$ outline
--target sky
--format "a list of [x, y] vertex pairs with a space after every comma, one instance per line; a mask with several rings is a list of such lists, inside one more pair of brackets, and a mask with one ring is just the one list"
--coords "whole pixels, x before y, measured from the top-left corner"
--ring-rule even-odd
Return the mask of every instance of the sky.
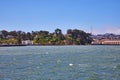
[[78, 29], [83, 30], [87, 32], [91, 32], [94, 34], [98, 34], [111, 33], [120, 34], [120, 0], [0, 0], [0, 30], [6, 30], [10, 31], [15, 30], [20, 30], [28, 32], [35, 31], [46, 30], [52, 32], [57, 28], [59, 28], [65, 33], [67, 29]]

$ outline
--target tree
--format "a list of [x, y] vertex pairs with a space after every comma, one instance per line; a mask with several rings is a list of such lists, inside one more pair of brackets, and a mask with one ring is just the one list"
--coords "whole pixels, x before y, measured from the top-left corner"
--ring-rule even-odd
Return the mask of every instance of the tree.
[[32, 41], [36, 36], [37, 34], [38, 36], [38, 32], [36, 31], [32, 31], [31, 36], [32, 34]]
[[22, 35], [21, 37], [22, 31], [18, 31], [17, 34], [17, 44], [19, 44], [19, 46], [22, 42]]
[[7, 33], [15, 38], [17, 37], [17, 32], [15, 31], [9, 31], [11, 32]]
[[[86, 44], [90, 44], [92, 40], [91, 39], [90, 35], [87, 33], [81, 30], [75, 29], [72, 30], [70, 29], [67, 30], [67, 35], [69, 35], [71, 36], [71, 40], [68, 40], [69, 42], [72, 41], [72, 44], [78, 44], [76, 45], [82, 44], [82, 45]], [[65, 36], [67, 37], [69, 36]]]
[[55, 28], [55, 33], [56, 37], [60, 40], [63, 40], [64, 39], [64, 35], [62, 34], [62, 30], [57, 28], [56, 30]]
[[49, 43], [49, 32], [47, 31], [39, 31], [35, 38], [34, 39], [34, 43], [37, 44], [35, 43], [39, 44], [44, 45]]
[[8, 34], [8, 31], [4, 30], [2, 30], [1, 33], [3, 38], [6, 38]]
[[29, 32], [28, 31], [26, 35], [27, 39], [28, 40], [32, 40], [32, 34]]

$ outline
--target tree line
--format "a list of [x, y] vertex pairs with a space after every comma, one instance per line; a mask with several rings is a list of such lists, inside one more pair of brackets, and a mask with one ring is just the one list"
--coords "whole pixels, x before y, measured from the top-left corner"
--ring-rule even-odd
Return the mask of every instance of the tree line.
[[6, 43], [9, 44], [22, 44], [22, 41], [25, 40], [29, 40], [33, 41], [33, 44], [40, 45], [82, 45], [91, 44], [92, 40], [91, 35], [90, 33], [87, 33], [81, 30], [75, 29], [68, 29], [66, 33], [67, 34], [63, 34], [61, 29], [57, 29], [59, 28], [55, 29], [55, 31], [51, 33], [48, 31], [41, 31], [43, 30], [39, 31], [26, 32], [22, 31], [11, 31], [1, 30], [0, 33], [0, 44]]

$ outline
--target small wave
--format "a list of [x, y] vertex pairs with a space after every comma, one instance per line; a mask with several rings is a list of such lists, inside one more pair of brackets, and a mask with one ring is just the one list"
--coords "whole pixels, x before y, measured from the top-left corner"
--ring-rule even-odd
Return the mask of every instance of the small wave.
[[78, 64], [80, 68], [81, 67], [88, 67], [88, 64]]
[[49, 54], [47, 51], [46, 54]]
[[117, 66], [113, 66], [113, 69], [120, 69], [120, 65], [115, 65]]
[[61, 61], [62, 60], [57, 60], [57, 63], [60, 63]]
[[35, 68], [39, 69], [41, 67], [38, 66]]
[[73, 66], [72, 62], [71, 64], [70, 62], [69, 66]]
[[5, 80], [11, 80], [13, 79], [7, 78], [2, 79]]
[[23, 69], [31, 67], [29, 66], [25, 66], [21, 67], [17, 67], [16, 69]]

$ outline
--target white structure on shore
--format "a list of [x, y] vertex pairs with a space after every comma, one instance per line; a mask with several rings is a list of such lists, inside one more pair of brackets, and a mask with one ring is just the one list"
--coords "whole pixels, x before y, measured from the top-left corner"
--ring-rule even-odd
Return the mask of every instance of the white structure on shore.
[[23, 40], [22, 43], [24, 45], [32, 45], [33, 43], [33, 41], [29, 40]]

